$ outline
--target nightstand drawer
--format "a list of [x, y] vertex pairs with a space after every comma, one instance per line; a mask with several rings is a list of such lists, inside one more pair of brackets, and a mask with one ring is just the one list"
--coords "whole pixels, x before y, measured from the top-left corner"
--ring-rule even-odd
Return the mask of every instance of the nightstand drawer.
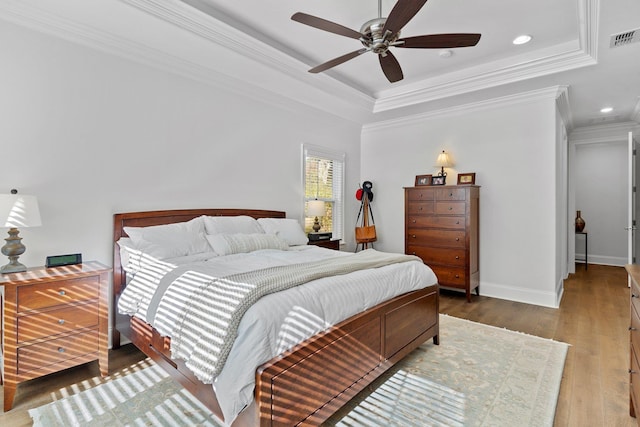
[[20, 343], [72, 331], [77, 329], [97, 326], [99, 321], [98, 302], [93, 303], [70, 306], [30, 315], [20, 317], [17, 319], [18, 341]]
[[85, 332], [61, 338], [26, 346], [18, 349], [18, 373], [21, 374], [32, 370], [41, 368], [90, 353], [98, 352], [98, 331], [89, 331]]
[[89, 300], [98, 298], [99, 280], [100, 276], [92, 276], [82, 278], [54, 281], [40, 284], [18, 287], [17, 294], [18, 306], [17, 311], [21, 312], [49, 307], [73, 302]]

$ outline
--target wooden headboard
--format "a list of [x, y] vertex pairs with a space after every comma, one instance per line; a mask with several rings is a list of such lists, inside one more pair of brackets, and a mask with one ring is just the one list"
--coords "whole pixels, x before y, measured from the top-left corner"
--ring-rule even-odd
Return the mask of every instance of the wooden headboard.
[[[113, 263], [113, 306], [115, 311], [117, 300], [124, 289], [126, 282], [126, 273], [123, 269], [121, 263], [119, 249], [116, 243], [121, 237], [128, 237], [124, 230], [124, 227], [142, 227], [175, 223], [185, 222], [203, 215], [208, 216], [233, 216], [246, 215], [255, 218], [283, 218], [287, 215], [282, 211], [247, 209], [187, 209], [185, 210], [169, 210], [125, 213], [120, 213], [114, 214], [114, 240]], [[113, 343], [119, 342], [119, 334], [114, 327]]]

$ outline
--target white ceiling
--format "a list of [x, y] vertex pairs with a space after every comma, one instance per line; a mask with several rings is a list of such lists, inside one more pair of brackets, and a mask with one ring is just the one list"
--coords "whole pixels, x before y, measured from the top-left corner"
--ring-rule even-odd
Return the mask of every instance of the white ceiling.
[[[191, 66], [190, 73], [204, 79], [239, 79], [260, 87], [264, 93], [271, 91], [312, 104], [324, 103], [326, 99], [339, 97], [348, 107], [333, 107], [337, 112], [357, 110], [359, 119], [370, 122], [500, 96], [504, 96], [556, 86], [569, 86], [568, 98], [573, 127], [615, 122], [640, 121], [640, 42], [611, 49], [608, 42], [612, 34], [640, 28], [640, 3], [636, 0], [430, 0], [402, 30], [402, 37], [442, 33], [482, 33], [480, 41], [476, 47], [452, 49], [453, 56], [442, 58], [437, 50], [392, 48], [404, 71], [404, 80], [391, 84], [384, 77], [375, 54], [369, 52], [321, 74], [305, 73], [309, 68], [360, 48], [361, 42], [294, 22], [289, 18], [297, 11], [320, 17], [359, 31], [363, 23], [378, 16], [377, 0], [327, 0], [304, 2], [297, 0], [91, 0], [0, 0], [0, 18], [82, 43], [181, 72]], [[519, 34], [531, 34], [533, 41], [517, 47], [510, 42]], [[396, 1], [382, 0], [382, 15], [387, 15]], [[605, 106], [614, 107], [612, 114], [604, 115], [598, 111]], [[169, 57], [180, 58], [167, 67]], [[282, 74], [294, 82], [283, 84]]]

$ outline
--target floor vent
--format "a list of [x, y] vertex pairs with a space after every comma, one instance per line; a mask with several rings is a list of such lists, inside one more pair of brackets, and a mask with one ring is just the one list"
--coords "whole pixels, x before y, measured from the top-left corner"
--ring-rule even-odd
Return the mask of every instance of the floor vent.
[[611, 36], [610, 44], [610, 48], [613, 48], [633, 43], [640, 42], [640, 29], [633, 29], [635, 30], [626, 31], [621, 33], [615, 34]]

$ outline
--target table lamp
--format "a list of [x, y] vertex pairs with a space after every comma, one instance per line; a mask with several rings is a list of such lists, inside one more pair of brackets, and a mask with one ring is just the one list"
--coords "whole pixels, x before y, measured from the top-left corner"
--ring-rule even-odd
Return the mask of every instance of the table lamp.
[[315, 217], [314, 223], [312, 229], [317, 233], [321, 228], [319, 221], [319, 217], [325, 216], [326, 212], [325, 206], [325, 202], [321, 200], [314, 200], [308, 202], [308, 216]]
[[18, 262], [18, 257], [25, 252], [26, 248], [21, 242], [22, 238], [18, 236], [19, 232], [18, 228], [41, 226], [41, 222], [38, 204], [36, 197], [29, 195], [18, 195], [17, 190], [13, 189], [10, 194], [0, 194], [0, 225], [9, 228], [9, 237], [4, 239], [7, 242], [1, 249], [2, 254], [8, 256], [10, 262], [6, 265], [0, 267], [0, 273], [5, 274], [26, 271], [26, 266]]
[[453, 165], [447, 153], [443, 150], [439, 155], [437, 159], [436, 166], [441, 167], [441, 171], [440, 171], [438, 176], [446, 176], [446, 172], [444, 170], [445, 166], [447, 168], [454, 166]]

